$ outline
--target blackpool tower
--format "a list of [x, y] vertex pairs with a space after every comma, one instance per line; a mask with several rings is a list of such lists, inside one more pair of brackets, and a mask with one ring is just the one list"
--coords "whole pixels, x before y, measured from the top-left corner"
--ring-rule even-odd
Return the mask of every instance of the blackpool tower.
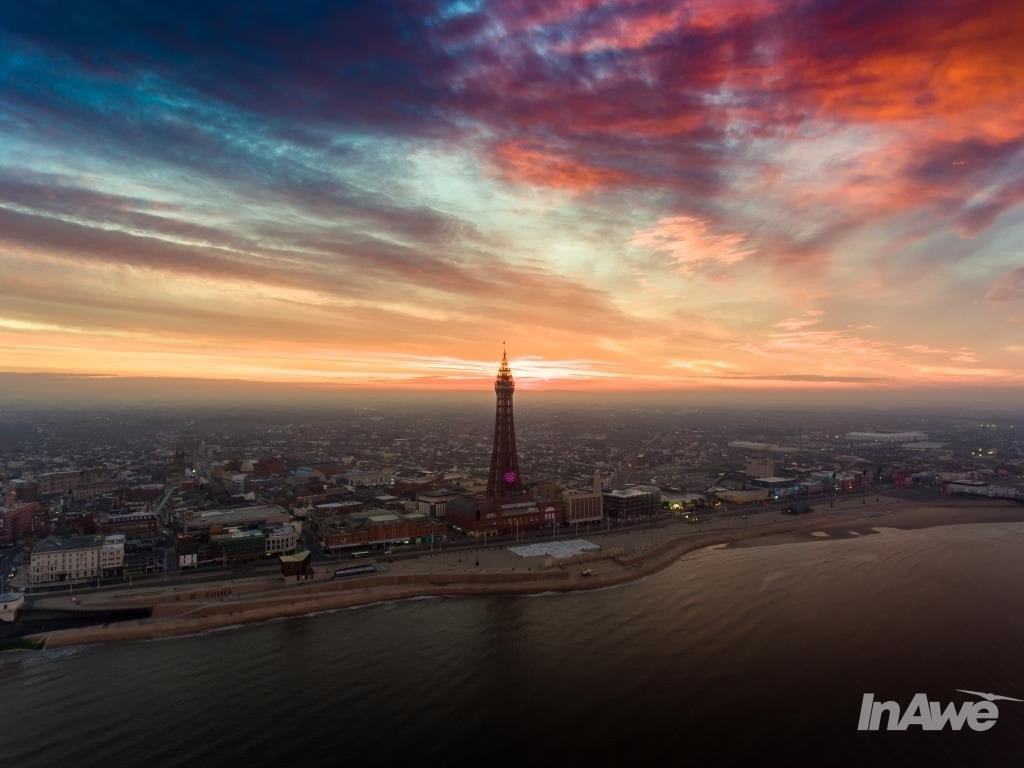
[[516, 447], [513, 414], [513, 396], [515, 385], [507, 360], [507, 353], [503, 352], [502, 360], [495, 383], [495, 389], [497, 401], [492, 456], [487, 489], [488, 497], [498, 500], [520, 495], [522, 491]]

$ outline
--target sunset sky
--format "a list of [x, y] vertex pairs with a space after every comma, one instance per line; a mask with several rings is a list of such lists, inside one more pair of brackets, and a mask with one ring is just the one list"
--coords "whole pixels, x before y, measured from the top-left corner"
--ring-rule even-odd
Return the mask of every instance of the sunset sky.
[[1024, 2], [659, 1], [375, 2], [360, 3], [0, 3], [0, 372], [197, 378], [439, 389], [478, 387], [495, 375], [504, 339], [520, 386], [557, 389], [1010, 387], [1024, 384]]

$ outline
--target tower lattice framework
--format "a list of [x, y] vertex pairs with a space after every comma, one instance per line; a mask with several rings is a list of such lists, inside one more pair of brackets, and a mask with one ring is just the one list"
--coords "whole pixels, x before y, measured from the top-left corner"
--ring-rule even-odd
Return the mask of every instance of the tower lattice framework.
[[499, 499], [515, 496], [521, 494], [522, 486], [519, 471], [514, 425], [513, 406], [514, 381], [507, 360], [507, 353], [503, 351], [502, 361], [495, 381], [496, 403], [496, 412], [491, 464], [488, 480], [487, 495], [492, 498]]

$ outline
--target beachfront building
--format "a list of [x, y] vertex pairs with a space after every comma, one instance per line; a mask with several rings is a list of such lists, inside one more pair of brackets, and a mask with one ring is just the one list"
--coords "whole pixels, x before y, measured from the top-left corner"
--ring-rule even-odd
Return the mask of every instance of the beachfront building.
[[298, 535], [295, 528], [289, 524], [285, 526], [273, 527], [265, 529], [266, 551], [266, 555], [275, 555], [290, 554], [296, 551], [298, 540]]
[[100, 578], [119, 575], [124, 565], [124, 551], [125, 537], [121, 535], [103, 536], [48, 537], [36, 544], [32, 551], [29, 566], [30, 582], [34, 585], [43, 585], [57, 583], [80, 583]]
[[0, 595], [0, 621], [10, 623], [15, 622], [24, 605], [25, 597], [23, 593], [17, 592], [7, 592]]
[[717, 488], [711, 490], [718, 501], [735, 504], [746, 504], [765, 503], [769, 501], [770, 497], [770, 491], [764, 488], [752, 489], [733, 489]]
[[767, 489], [772, 499], [776, 500], [782, 498], [800, 495], [803, 491], [799, 481], [795, 478], [788, 478], [773, 476], [756, 478], [750, 481], [749, 485], [751, 489], [756, 489], [760, 488]]
[[252, 529], [250, 530], [237, 530], [209, 536], [210, 548], [214, 561], [219, 561], [225, 564], [243, 563], [261, 559], [265, 556], [267, 550], [266, 535], [262, 530]]
[[943, 492], [949, 494], [956, 494], [972, 496], [980, 496], [990, 498], [1015, 499], [1024, 499], [1024, 489], [1008, 486], [999, 486], [980, 481], [959, 481], [944, 483]]
[[660, 489], [654, 486], [638, 485], [627, 488], [605, 491], [603, 495], [603, 502], [604, 512], [608, 517], [619, 520], [625, 520], [652, 517], [661, 511], [661, 494]]
[[449, 502], [462, 492], [459, 490], [445, 489], [421, 491], [416, 496], [417, 511], [438, 520], [445, 520], [447, 508]]
[[556, 507], [547, 501], [521, 497], [515, 500], [503, 501], [492, 499], [480, 494], [461, 494], [449, 502], [446, 519], [449, 525], [458, 532], [474, 536], [516, 536], [525, 531], [547, 528], [559, 524], [559, 515]]
[[562, 492], [561, 496], [562, 506], [562, 521], [567, 524], [577, 524], [593, 522], [600, 522], [603, 518], [603, 497], [601, 492], [576, 489], [570, 489]]
[[395, 546], [430, 543], [439, 543], [445, 539], [445, 525], [424, 514], [417, 512], [405, 513], [382, 509], [371, 509], [366, 511], [350, 513], [341, 518], [324, 518], [316, 521], [316, 528], [323, 549], [332, 553], [353, 549], [386, 549]]

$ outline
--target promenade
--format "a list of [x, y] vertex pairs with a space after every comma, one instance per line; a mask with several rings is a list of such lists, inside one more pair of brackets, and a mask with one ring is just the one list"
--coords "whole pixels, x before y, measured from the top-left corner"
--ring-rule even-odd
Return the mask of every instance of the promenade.
[[877, 528], [920, 528], [954, 523], [1024, 522], [1024, 506], [1008, 502], [950, 502], [930, 504], [882, 496], [844, 500], [797, 517], [772, 510], [741, 517], [725, 517], [698, 524], [672, 521], [656, 527], [578, 536], [602, 547], [565, 560], [542, 556], [523, 558], [504, 548], [434, 552], [381, 564], [377, 574], [340, 580], [334, 579], [331, 564], [318, 563], [316, 579], [298, 582], [270, 574], [241, 579], [220, 579], [182, 584], [155, 584], [131, 589], [42, 597], [35, 603], [40, 609], [152, 607], [153, 618], [56, 631], [39, 637], [47, 647], [192, 634], [220, 627], [422, 596], [508, 595], [593, 589], [623, 584], [655, 572], [695, 550], [711, 546], [754, 546], [799, 541], [821, 541], [874, 533]]

